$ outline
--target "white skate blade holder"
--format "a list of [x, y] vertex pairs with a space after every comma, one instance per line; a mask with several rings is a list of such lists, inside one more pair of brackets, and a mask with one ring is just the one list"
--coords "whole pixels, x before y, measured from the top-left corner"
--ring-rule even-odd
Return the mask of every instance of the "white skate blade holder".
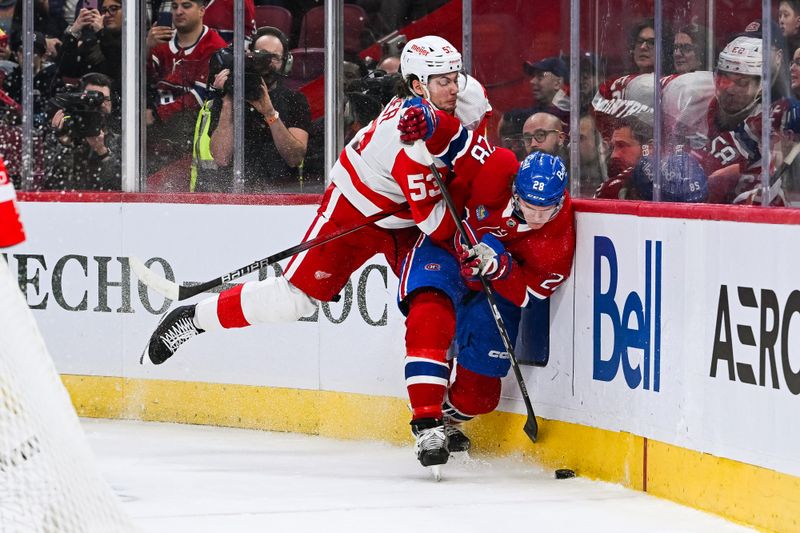
[[429, 467], [431, 473], [433, 477], [436, 482], [440, 482], [442, 478], [442, 472], [441, 465], [433, 465]]

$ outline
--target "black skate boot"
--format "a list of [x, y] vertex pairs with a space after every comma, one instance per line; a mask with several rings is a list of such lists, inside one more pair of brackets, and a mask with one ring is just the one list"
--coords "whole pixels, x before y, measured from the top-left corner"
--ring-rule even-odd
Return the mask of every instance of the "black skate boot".
[[184, 342], [205, 331], [196, 327], [193, 322], [195, 311], [195, 305], [189, 305], [176, 308], [163, 319], [154, 332], [149, 342], [147, 352], [152, 363], [158, 365], [170, 358]]
[[449, 421], [445, 421], [445, 433], [448, 438], [448, 448], [451, 453], [456, 452], [465, 452], [469, 450], [471, 445], [470, 439], [464, 434], [460, 427], [460, 425]]
[[449, 451], [447, 438], [444, 426], [440, 419], [428, 418], [424, 418], [411, 421], [412, 431], [416, 438], [415, 448], [415, 452], [420, 463], [425, 467], [446, 464], [449, 457]]

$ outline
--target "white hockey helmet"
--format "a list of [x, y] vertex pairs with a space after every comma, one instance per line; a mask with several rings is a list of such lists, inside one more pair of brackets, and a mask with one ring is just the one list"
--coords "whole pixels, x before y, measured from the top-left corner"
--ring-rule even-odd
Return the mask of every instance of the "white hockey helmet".
[[762, 40], [759, 38], [739, 36], [727, 44], [724, 49], [720, 52], [717, 64], [717, 71], [727, 72], [760, 77], [762, 72]]
[[446, 40], [433, 34], [408, 41], [401, 54], [401, 64], [400, 69], [404, 79], [408, 83], [410, 75], [415, 75], [423, 85], [427, 85], [429, 76], [462, 71], [462, 57], [456, 48]]
[[475, 130], [483, 120], [486, 114], [492, 111], [485, 88], [472, 76], [466, 75], [466, 83], [463, 90], [460, 90], [457, 96], [457, 102], [455, 112], [456, 116], [464, 127], [471, 131]]

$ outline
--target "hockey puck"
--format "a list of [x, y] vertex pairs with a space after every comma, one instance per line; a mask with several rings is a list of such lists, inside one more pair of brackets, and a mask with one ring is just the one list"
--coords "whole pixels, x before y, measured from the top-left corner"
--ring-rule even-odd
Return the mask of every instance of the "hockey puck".
[[563, 479], [574, 478], [576, 474], [574, 470], [568, 469], [557, 469], [555, 472], [555, 478], [558, 479]]

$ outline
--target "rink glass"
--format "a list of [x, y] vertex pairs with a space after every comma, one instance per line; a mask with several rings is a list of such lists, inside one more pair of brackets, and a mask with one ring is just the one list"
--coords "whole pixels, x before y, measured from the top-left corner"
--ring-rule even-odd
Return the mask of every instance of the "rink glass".
[[[782, 162], [795, 143], [794, 134], [767, 116], [775, 100], [800, 94], [800, 68], [791, 65], [800, 35], [785, 35], [777, 22], [778, 2], [746, 0], [733, 7], [721, 1], [691, 2], [684, 0], [563, 0], [508, 3], [495, 0], [435, 1], [422, 4], [398, 2], [285, 2], [268, 15], [258, 6], [257, 18], [287, 29], [295, 64], [283, 83], [306, 96], [310, 110], [307, 150], [296, 179], [258, 193], [322, 193], [326, 173], [344, 143], [375, 114], [391, 90], [364, 76], [378, 65], [391, 72], [397, 68], [396, 58], [407, 39], [435, 32], [463, 49], [465, 68], [484, 84], [494, 110], [481, 134], [495, 144], [513, 149], [521, 159], [530, 147], [524, 132], [525, 111], [548, 111], [541, 103], [553, 97], [568, 138], [551, 149], [567, 161], [571, 177], [570, 190], [575, 197], [591, 198], [601, 184], [637, 164], [643, 152], [650, 158], [615, 197], [646, 201], [670, 199], [662, 194], [663, 160], [702, 142], [702, 119], [720, 52], [736, 33], [744, 32], [751, 23], [771, 24], [772, 46], [762, 48], [764, 74], [757, 79], [775, 79], [773, 83], [761, 83], [763, 127], [758, 143], [766, 161], [748, 175], [755, 188], [767, 186], [777, 170], [783, 170], [782, 183], [788, 203], [798, 200], [800, 161], [784, 168]], [[153, 20], [166, 20], [172, 6], [154, 10], [150, 2], [122, 4], [122, 88], [114, 103], [122, 134], [119, 189], [132, 192], [189, 193], [191, 148], [196, 120], [191, 113], [159, 140], [147, 121], [147, 110], [160, 96], [147, 72], [147, 33]], [[45, 142], [52, 112], [33, 92], [36, 58], [33, 29], [42, 29], [42, 17], [34, 12], [34, 0], [19, 0], [14, 9], [31, 8], [15, 22], [23, 38], [21, 119], [5, 113], [0, 140], [11, 173], [21, 190], [41, 190], [48, 164]], [[243, 97], [234, 98], [234, 125], [240, 128], [231, 163], [221, 171], [220, 186], [196, 201], [215, 202], [218, 194], [250, 192], [238, 171], [247, 163]], [[668, 85], [658, 87], [654, 80], [694, 72], [704, 90], [675, 100]], [[236, 43], [250, 30], [250, 7], [237, 0], [227, 19]], [[532, 65], [561, 56], [565, 66], [560, 85], [554, 86], [555, 73], [537, 71]], [[173, 160], [159, 160], [162, 141], [179, 147]], [[13, 8], [0, 13], [0, 26], [12, 33]], [[233, 70], [241, 89], [245, 84], [243, 69]], [[629, 110], [623, 121], [605, 111]], [[236, 61], [244, 61], [242, 45], [234, 50]], [[750, 202], [766, 203], [768, 197], [759, 193]], [[634, 75], [628, 82], [618, 82], [625, 75]], [[183, 67], [191, 66], [191, 57], [186, 57]], [[513, 115], [517, 124], [507, 124]]]

